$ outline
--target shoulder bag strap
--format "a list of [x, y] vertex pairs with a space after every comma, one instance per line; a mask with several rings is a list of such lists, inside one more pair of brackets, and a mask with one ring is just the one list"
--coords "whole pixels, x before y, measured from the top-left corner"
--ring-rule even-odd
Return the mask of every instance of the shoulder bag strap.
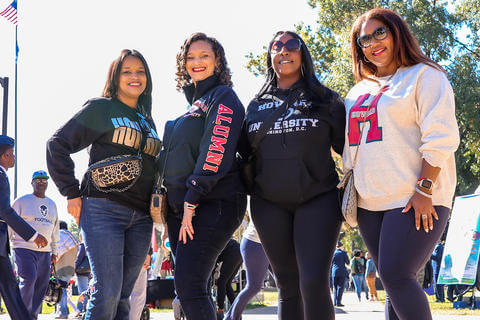
[[164, 161], [163, 165], [162, 170], [158, 176], [158, 177], [155, 184], [155, 189], [153, 190], [159, 191], [163, 184], [164, 175], [165, 173], [165, 169], [168, 157], [169, 152], [173, 138], [173, 134], [179, 122], [179, 117], [176, 121], [175, 119], [175, 123], [172, 129], [171, 134], [169, 141], [168, 146], [165, 150], [166, 152]]
[[252, 153], [253, 154], [255, 153], [261, 141], [265, 136], [269, 130], [270, 130], [274, 123], [288, 107], [289, 103], [295, 99], [293, 98], [299, 95], [295, 93], [291, 93], [275, 111], [264, 121], [258, 130], [251, 145]]
[[[378, 91], [368, 105], [364, 117], [363, 117], [361, 126], [360, 131], [360, 137], [358, 145], [356, 149], [356, 150], [353, 162], [352, 169], [356, 166], [358, 155], [359, 147], [361, 143], [361, 141], [363, 137], [363, 131], [366, 124], [365, 124], [368, 113], [370, 109], [371, 105], [382, 92], [386, 85], [383, 85]], [[391, 78], [390, 76], [390, 79], [386, 81], [388, 82]]]

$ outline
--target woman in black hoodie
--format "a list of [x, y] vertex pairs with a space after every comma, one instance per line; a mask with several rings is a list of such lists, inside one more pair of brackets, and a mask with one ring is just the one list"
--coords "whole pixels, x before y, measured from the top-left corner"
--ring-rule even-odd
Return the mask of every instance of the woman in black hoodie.
[[245, 112], [243, 106], [231, 87], [230, 73], [223, 48], [217, 40], [202, 33], [196, 33], [186, 40], [177, 56], [177, 89], [184, 92], [190, 106], [188, 112], [166, 124], [164, 139], [165, 150], [161, 154], [160, 164], [165, 164], [165, 173], [164, 184], [167, 189], [168, 209], [167, 223], [169, 237], [175, 259], [175, 287], [185, 314], [189, 320], [216, 320], [215, 308], [208, 290], [208, 280], [213, 270], [217, 259], [243, 218], [246, 207], [246, 196], [235, 159], [237, 144], [240, 135]]
[[[342, 153], [344, 142], [345, 114], [343, 102], [336, 93], [322, 85], [315, 76], [312, 59], [303, 40], [296, 33], [280, 31], [275, 36], [268, 49], [266, 82], [248, 106], [245, 127], [248, 143], [243, 156], [255, 153], [255, 182], [251, 197], [251, 208], [253, 220], [276, 277], [279, 293], [279, 319], [334, 319], [334, 312], [329, 292], [329, 271], [342, 220], [336, 186], [338, 179], [331, 153], [331, 147], [338, 153]], [[252, 151], [252, 144], [262, 126], [277, 110], [275, 122]]]

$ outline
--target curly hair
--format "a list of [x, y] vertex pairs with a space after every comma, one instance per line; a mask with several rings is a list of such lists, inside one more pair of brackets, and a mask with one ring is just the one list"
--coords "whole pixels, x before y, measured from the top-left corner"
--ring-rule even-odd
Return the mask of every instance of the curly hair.
[[389, 32], [392, 34], [394, 47], [393, 50], [394, 58], [398, 66], [403, 66], [408, 67], [420, 63], [424, 63], [432, 67], [444, 72], [443, 68], [423, 53], [416, 39], [410, 30], [407, 24], [400, 15], [390, 9], [380, 8], [376, 8], [368, 11], [363, 14], [356, 19], [352, 27], [350, 34], [350, 44], [353, 63], [353, 73], [357, 82], [376, 74], [377, 68], [373, 63], [365, 59], [365, 56], [361, 48], [357, 45], [356, 41], [359, 36], [363, 24], [370, 19], [374, 19], [379, 21], [389, 28]]
[[181, 47], [176, 57], [177, 72], [176, 73], [177, 90], [181, 91], [184, 86], [190, 85], [192, 81], [186, 69], [186, 58], [191, 44], [197, 41], [205, 41], [210, 44], [215, 55], [215, 58], [218, 59], [219, 66], [215, 68], [215, 73], [218, 77], [220, 84], [226, 85], [232, 88], [231, 74], [225, 55], [224, 48], [215, 38], [206, 36], [208, 35], [199, 32], [193, 34], [187, 39]]
[[147, 81], [145, 89], [139, 98], [138, 103], [140, 110], [145, 116], [149, 117], [151, 116], [152, 100], [152, 79], [150, 71], [147, 63], [145, 59], [141, 53], [136, 50], [124, 49], [120, 52], [120, 56], [111, 63], [108, 73], [107, 78], [103, 92], [102, 97], [108, 98], [112, 99], [117, 97], [120, 74], [121, 69], [123, 62], [127, 57], [131, 56], [139, 58], [144, 66], [147, 79]]

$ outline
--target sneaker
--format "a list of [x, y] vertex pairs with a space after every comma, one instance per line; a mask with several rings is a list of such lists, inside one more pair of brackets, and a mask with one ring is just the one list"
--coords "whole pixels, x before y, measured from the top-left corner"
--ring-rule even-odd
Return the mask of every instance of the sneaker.
[[340, 303], [336, 304], [337, 307], [344, 307], [344, 305]]

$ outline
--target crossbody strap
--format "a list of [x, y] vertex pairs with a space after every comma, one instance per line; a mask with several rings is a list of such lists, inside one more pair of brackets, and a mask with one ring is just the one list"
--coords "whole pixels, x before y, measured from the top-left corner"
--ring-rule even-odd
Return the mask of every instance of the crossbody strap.
[[162, 170], [158, 176], [157, 180], [155, 184], [155, 190], [158, 191], [162, 187], [165, 171], [168, 156], [173, 138], [173, 136], [174, 132], [177, 127], [180, 118], [177, 118], [172, 129], [171, 134], [168, 145], [167, 149], [165, 149], [166, 152], [164, 161], [163, 165]]
[[[361, 125], [360, 132], [360, 136], [358, 144], [356, 150], [353, 162], [352, 169], [356, 166], [357, 162], [359, 147], [361, 143], [363, 136], [363, 132], [365, 125], [366, 119], [370, 110], [372, 102], [376, 100], [379, 95], [383, 93], [386, 86], [386, 83], [385, 85], [381, 87], [373, 98], [368, 105], [363, 118]], [[388, 82], [391, 78], [391, 77], [386, 81]]]
[[255, 153], [261, 141], [265, 136], [269, 130], [270, 130], [274, 123], [288, 107], [289, 103], [295, 99], [293, 98], [298, 96], [298, 94], [291, 93], [283, 102], [262, 124], [258, 130], [251, 144], [252, 154]]

